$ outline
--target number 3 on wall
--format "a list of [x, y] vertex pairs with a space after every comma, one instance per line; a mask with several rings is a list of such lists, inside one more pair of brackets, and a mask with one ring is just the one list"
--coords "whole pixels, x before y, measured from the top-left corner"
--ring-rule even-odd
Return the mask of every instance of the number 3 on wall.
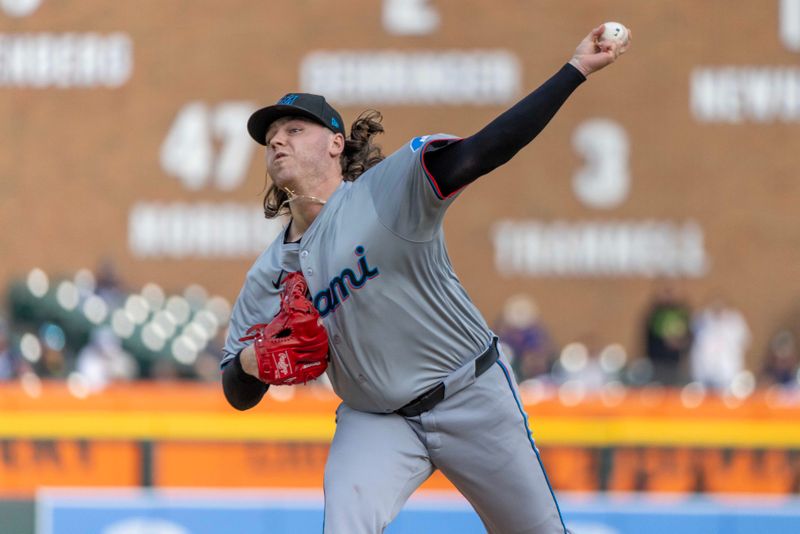
[[630, 187], [629, 154], [629, 141], [625, 129], [616, 122], [606, 119], [591, 119], [580, 124], [573, 134], [572, 141], [574, 149], [585, 160], [585, 165], [573, 174], [573, 190], [579, 200], [588, 207], [606, 209], [612, 208], [622, 203], [627, 197]]

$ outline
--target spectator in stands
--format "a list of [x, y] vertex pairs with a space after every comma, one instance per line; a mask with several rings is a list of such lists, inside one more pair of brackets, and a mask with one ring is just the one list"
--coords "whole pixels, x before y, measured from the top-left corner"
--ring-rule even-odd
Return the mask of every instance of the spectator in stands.
[[101, 261], [97, 267], [95, 274], [95, 292], [99, 296], [112, 308], [116, 308], [123, 305], [127, 296], [122, 284], [113, 260], [106, 258]]
[[506, 300], [496, 330], [497, 334], [510, 354], [512, 368], [516, 375], [519, 382], [529, 379], [546, 375], [550, 372], [556, 352], [548, 332], [540, 320], [538, 306], [532, 298], [524, 294], [516, 294]]
[[679, 385], [685, 382], [686, 376], [687, 355], [692, 343], [691, 328], [691, 309], [677, 294], [671, 285], [665, 284], [658, 287], [644, 319], [644, 336], [645, 354], [652, 364], [652, 381], [665, 385]]
[[49, 379], [63, 379], [67, 377], [71, 369], [66, 356], [63, 350], [46, 343], [41, 343], [42, 351], [41, 357], [34, 365], [34, 371], [39, 377]]
[[149, 372], [149, 378], [155, 381], [164, 381], [166, 382], [179, 380], [182, 378], [181, 371], [177, 363], [173, 358], [159, 357], [150, 365]]
[[127, 381], [136, 377], [138, 373], [138, 365], [133, 357], [123, 349], [120, 340], [109, 327], [101, 327], [92, 331], [90, 341], [87, 345], [82, 348], [77, 357], [76, 364], [76, 371], [82, 375], [90, 391], [99, 391], [105, 388], [111, 382], [121, 380]]
[[606, 348], [602, 344], [598, 335], [593, 332], [588, 332], [579, 337], [577, 341], [566, 344], [563, 348], [554, 368], [554, 375], [556, 380], [561, 383], [571, 382], [578, 384], [587, 392], [596, 392], [602, 389], [608, 383], [619, 379], [618, 373], [622, 365], [613, 370], [601, 361], [601, 356]]
[[217, 353], [213, 353], [205, 350], [200, 353], [192, 366], [193, 378], [203, 382], [218, 383], [220, 379], [220, 372], [219, 367], [220, 359]]
[[7, 324], [1, 317], [0, 320], [0, 381], [11, 380], [19, 376], [22, 365], [22, 359], [19, 354], [15, 351], [11, 344]]
[[764, 360], [760, 381], [761, 385], [777, 385], [783, 387], [796, 387], [798, 383], [798, 350], [795, 336], [789, 329], [781, 329], [771, 338]]
[[740, 312], [726, 303], [723, 299], [718, 297], [712, 300], [710, 305], [695, 315], [692, 322], [693, 340], [690, 352], [690, 368], [692, 380], [700, 382], [710, 388], [722, 390], [728, 388], [737, 374], [745, 369], [745, 355], [751, 340], [751, 333], [744, 317]]

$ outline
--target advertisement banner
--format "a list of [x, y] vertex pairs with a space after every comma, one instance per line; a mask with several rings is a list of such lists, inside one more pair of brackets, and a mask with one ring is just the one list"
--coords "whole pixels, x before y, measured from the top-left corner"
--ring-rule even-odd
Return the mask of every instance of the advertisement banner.
[[[207, 489], [203, 490], [123, 491], [94, 491], [46, 490], [39, 493], [37, 504], [37, 534], [64, 534], [78, 532], [89, 534], [214, 534], [224, 528], [225, 532], [319, 534], [323, 518], [323, 499], [320, 491], [284, 490], [249, 492]], [[795, 532], [800, 521], [800, 501], [796, 499], [767, 499], [751, 496], [688, 498], [665, 494], [643, 496], [631, 493], [602, 495], [594, 493], [572, 493], [560, 495], [560, 506], [566, 526], [574, 534], [675, 534], [741, 534], [767, 532]], [[429, 491], [416, 494], [386, 530], [387, 534], [416, 534], [421, 532], [480, 534], [485, 532], [479, 517], [458, 493]]]

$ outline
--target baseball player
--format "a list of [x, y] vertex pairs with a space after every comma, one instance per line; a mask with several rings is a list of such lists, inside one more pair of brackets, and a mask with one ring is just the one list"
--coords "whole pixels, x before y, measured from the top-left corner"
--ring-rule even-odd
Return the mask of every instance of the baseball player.
[[544, 128], [571, 93], [592, 73], [614, 62], [631, 44], [600, 40], [602, 24], [583, 39], [570, 60], [549, 80], [471, 137], [461, 139], [441, 134], [417, 137], [385, 159], [371, 139], [382, 130], [377, 113], [360, 116], [346, 139], [341, 116], [321, 96], [296, 93], [255, 112], [248, 121], [248, 133], [266, 148], [266, 165], [272, 184], [264, 200], [268, 217], [288, 211], [291, 222], [252, 266], [233, 309], [223, 362], [223, 388], [228, 402], [241, 411], [258, 404], [270, 384], [294, 384], [313, 378], [326, 369], [335, 393], [342, 398], [324, 475], [324, 534], [374, 534], [383, 532], [413, 492], [438, 468], [467, 497], [490, 533], [563, 533], [567, 531], [538, 453], [507, 361], [498, 348], [498, 341], [456, 277], [446, 251], [441, 224], [446, 211], [464, 187], [509, 160]]

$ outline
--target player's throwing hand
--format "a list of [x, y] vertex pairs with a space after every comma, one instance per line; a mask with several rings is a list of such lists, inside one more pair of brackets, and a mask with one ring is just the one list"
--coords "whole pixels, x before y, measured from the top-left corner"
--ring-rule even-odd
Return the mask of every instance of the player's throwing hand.
[[578, 69], [584, 76], [588, 76], [614, 62], [618, 57], [626, 52], [630, 46], [632, 41], [632, 32], [628, 29], [628, 37], [625, 43], [615, 40], [599, 40], [604, 31], [604, 25], [600, 25], [587, 35], [581, 42], [576, 49], [569, 63]]

